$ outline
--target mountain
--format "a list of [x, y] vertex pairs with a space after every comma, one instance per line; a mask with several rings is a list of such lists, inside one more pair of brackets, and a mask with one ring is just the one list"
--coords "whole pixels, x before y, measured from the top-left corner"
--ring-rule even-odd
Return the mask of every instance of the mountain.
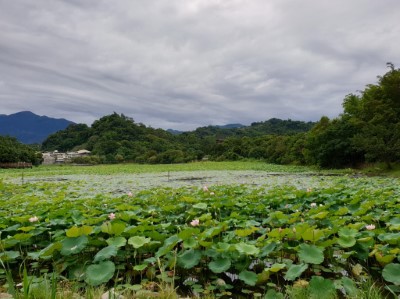
[[217, 125], [216, 127], [220, 128], [221, 129], [234, 129], [241, 128], [245, 127], [245, 125], [239, 124], [229, 124], [225, 125]]
[[64, 119], [58, 119], [45, 116], [40, 116], [28, 111], [24, 111], [13, 114], [7, 115], [0, 115], [0, 135], [8, 135], [17, 138], [21, 143], [27, 144], [42, 143], [49, 135], [58, 131], [66, 129], [70, 124], [74, 124], [74, 122]]

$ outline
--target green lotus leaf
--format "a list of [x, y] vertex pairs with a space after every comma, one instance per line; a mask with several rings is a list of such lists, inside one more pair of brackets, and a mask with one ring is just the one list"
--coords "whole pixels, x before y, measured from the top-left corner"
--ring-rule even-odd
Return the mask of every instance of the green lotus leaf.
[[324, 260], [324, 258], [323, 249], [320, 248], [314, 245], [305, 244], [301, 244], [299, 247], [299, 258], [301, 262], [315, 264], [321, 264]]
[[207, 204], [205, 203], [198, 203], [194, 205], [193, 204], [193, 208], [199, 209], [203, 209], [201, 210], [207, 209]]
[[28, 232], [35, 229], [37, 227], [33, 226], [29, 226], [25, 227], [20, 227], [18, 230], [25, 232]]
[[352, 236], [340, 236], [337, 240], [337, 242], [340, 246], [344, 248], [348, 248], [354, 246], [356, 243], [356, 239]]
[[309, 284], [310, 297], [313, 298], [327, 298], [327, 299], [336, 297], [336, 290], [333, 281], [329, 280], [330, 279], [325, 279], [322, 277], [317, 276], [313, 276]]
[[391, 282], [397, 285], [400, 285], [400, 264], [394, 263], [390, 263], [383, 268], [382, 275], [383, 277], [386, 281]]
[[231, 266], [231, 259], [229, 258], [217, 258], [208, 264], [209, 269], [213, 272], [216, 273], [221, 273], [227, 271]]
[[85, 277], [86, 267], [87, 266], [83, 264], [79, 264], [74, 266], [69, 269], [68, 274], [69, 279], [74, 280], [82, 281]]
[[243, 243], [239, 243], [235, 245], [236, 250], [241, 253], [243, 254], [250, 255], [255, 255], [255, 256], [259, 254], [260, 250], [256, 246], [249, 244]]
[[138, 265], [136, 265], [132, 268], [137, 271], [142, 271], [148, 267], [148, 264], [142, 264]]
[[326, 218], [329, 213], [328, 211], [322, 211], [324, 212], [319, 212], [319, 213], [312, 216], [311, 217], [311, 218], [316, 219], [322, 219]]
[[88, 235], [92, 233], [94, 227], [85, 225], [80, 227], [74, 226], [66, 231], [67, 238], [68, 237], [78, 237], [82, 235]]
[[338, 233], [340, 237], [356, 237], [356, 236], [358, 232], [358, 231], [352, 228], [344, 227], [340, 229], [339, 229]]
[[259, 255], [261, 257], [265, 257], [267, 256], [275, 250], [277, 244], [273, 242], [271, 243], [270, 243], [261, 248], [261, 251]]
[[246, 237], [252, 234], [258, 230], [258, 228], [254, 227], [250, 227], [252, 228], [243, 229], [239, 229], [234, 231], [237, 236], [242, 237]]
[[299, 277], [308, 267], [308, 265], [306, 264], [300, 264], [298, 265], [292, 264], [289, 268], [284, 277], [286, 280], [290, 280], [292, 281]]
[[191, 238], [184, 240], [183, 243], [184, 248], [194, 248], [198, 246], [198, 242], [194, 238]]
[[39, 256], [44, 257], [50, 256], [53, 255], [54, 251], [59, 250], [61, 250], [62, 246], [62, 243], [58, 242], [57, 242], [49, 245], [45, 248], [40, 251]]
[[275, 272], [274, 273], [278, 272], [283, 269], [286, 268], [286, 264], [274, 263], [276, 264], [273, 264], [270, 268], [266, 269], [271, 272]]
[[141, 236], [135, 236], [128, 239], [128, 244], [132, 245], [135, 249], [137, 249], [143, 246], [151, 241], [151, 240], [152, 239]]
[[324, 237], [324, 233], [322, 230], [311, 228], [309, 228], [304, 231], [301, 236], [303, 240], [308, 241], [315, 242]]
[[93, 262], [96, 263], [110, 258], [111, 257], [116, 256], [118, 251], [117, 247], [113, 246], [114, 245], [110, 245], [106, 247], [105, 247], [102, 249], [95, 255], [94, 260]]
[[164, 245], [158, 249], [158, 250], [155, 255], [157, 258], [162, 256], [166, 254], [172, 250], [181, 240], [177, 235], [173, 235], [164, 241]]
[[20, 252], [18, 251], [2, 251], [4, 252], [0, 252], [0, 260], [4, 261], [8, 261], [13, 260], [19, 257], [20, 256]]
[[200, 234], [200, 229], [196, 228], [188, 228], [186, 229], [181, 231], [177, 236], [183, 240], [185, 240], [193, 237], [194, 236], [198, 236], [196, 235]]
[[398, 233], [390, 233], [380, 234], [378, 237], [379, 240], [383, 242], [387, 242], [388, 244], [392, 244], [394, 245], [398, 243], [399, 243], [400, 239], [400, 232]]
[[109, 261], [105, 261], [98, 264], [90, 265], [86, 270], [85, 280], [89, 285], [93, 286], [97, 286], [103, 283], [105, 283], [109, 281], [113, 276], [115, 271], [115, 265], [113, 262]]
[[33, 235], [32, 234], [20, 233], [21, 234], [16, 234], [12, 237], [16, 240], [17, 240], [21, 241], [30, 239]]
[[190, 269], [197, 265], [200, 262], [201, 258], [201, 251], [191, 249], [184, 252], [184, 253], [178, 256], [178, 265], [185, 269]]
[[264, 299], [283, 299], [284, 297], [284, 295], [282, 293], [278, 292], [277, 291], [273, 289], [269, 289], [266, 294], [265, 293]]
[[122, 237], [114, 237], [106, 240], [106, 241], [108, 245], [112, 245], [116, 247], [121, 247], [125, 246], [127, 242], [126, 238]]
[[117, 236], [121, 235], [122, 231], [123, 233], [126, 227], [126, 224], [122, 222], [118, 222], [112, 221], [114, 222], [107, 221], [103, 223], [101, 227], [102, 232], [109, 234], [112, 234]]
[[255, 285], [258, 279], [258, 275], [254, 272], [245, 270], [239, 273], [239, 279], [243, 281], [248, 285], [252, 286], [256, 286]]
[[353, 280], [347, 277], [342, 277], [341, 282], [342, 285], [347, 294], [350, 298], [354, 298], [357, 296], [358, 292], [357, 286]]
[[82, 235], [82, 236], [74, 238], [66, 238], [60, 243], [62, 243], [61, 254], [65, 256], [75, 254], [80, 252], [85, 248], [88, 243], [88, 238], [86, 235]]

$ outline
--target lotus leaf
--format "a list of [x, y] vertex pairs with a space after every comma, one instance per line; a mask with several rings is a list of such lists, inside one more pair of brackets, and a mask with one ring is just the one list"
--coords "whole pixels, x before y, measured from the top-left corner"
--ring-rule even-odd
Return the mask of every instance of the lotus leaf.
[[79, 227], [75, 226], [67, 230], [66, 233], [67, 237], [78, 237], [82, 235], [88, 235], [92, 233], [93, 229], [93, 227], [84, 225], [84, 226]]
[[178, 235], [179, 238], [183, 240], [185, 240], [193, 237], [194, 236], [198, 236], [196, 235], [200, 234], [200, 229], [196, 228], [188, 228], [186, 229], [181, 231]]
[[268, 271], [276, 273], [277, 272], [278, 272], [283, 269], [286, 268], [286, 264], [274, 263], [276, 264], [273, 264], [269, 269], [268, 267]]
[[86, 270], [85, 280], [89, 285], [93, 286], [97, 286], [104, 283], [108, 282], [113, 276], [115, 271], [115, 265], [113, 262], [109, 261], [105, 261], [98, 264], [94, 264], [89, 266]]
[[112, 245], [116, 247], [121, 247], [125, 246], [127, 242], [126, 238], [122, 237], [114, 237], [106, 240], [106, 241], [108, 245]]
[[125, 230], [126, 226], [126, 224], [121, 222], [113, 222], [107, 221], [101, 226], [102, 232], [109, 234], [112, 234], [118, 236]]
[[331, 298], [335, 298], [336, 296], [336, 290], [333, 281], [329, 280], [330, 279], [325, 279], [322, 277], [317, 276], [313, 276], [309, 284], [310, 298], [316, 298], [314, 299], [324, 298], [328, 299]]
[[311, 228], [310, 228], [306, 230], [301, 235], [303, 240], [308, 241], [315, 242], [319, 240], [324, 237], [324, 233], [322, 230]]
[[341, 282], [342, 285], [344, 289], [349, 297], [354, 298], [357, 296], [358, 292], [357, 286], [353, 280], [347, 277], [342, 277]]
[[193, 208], [199, 209], [203, 209], [201, 210], [207, 209], [207, 204], [205, 203], [198, 203], [194, 205], [193, 204]]
[[118, 251], [117, 247], [113, 246], [114, 245], [110, 245], [100, 250], [95, 256], [93, 262], [96, 263], [110, 258], [111, 257], [116, 256]]
[[261, 257], [265, 257], [267, 256], [274, 251], [277, 245], [275, 242], [271, 242], [273, 243], [268, 243], [268, 244], [261, 248], [261, 251], [259, 255]]
[[151, 240], [152, 239], [141, 236], [135, 236], [128, 239], [128, 244], [132, 245], [135, 249], [137, 249], [145, 245], [146, 244], [148, 244]]
[[60, 243], [62, 243], [61, 254], [65, 256], [76, 254], [80, 252], [85, 248], [88, 243], [88, 237], [85, 235], [81, 235], [83, 236], [72, 238], [66, 238]]
[[383, 268], [382, 275], [383, 277], [386, 281], [391, 282], [397, 285], [400, 285], [400, 264], [396, 263], [390, 263]]
[[286, 280], [290, 280], [292, 281], [299, 277], [308, 267], [308, 265], [307, 264], [303, 264], [295, 265], [297, 264], [292, 264], [287, 271], [284, 277]]
[[248, 285], [252, 286], [256, 286], [255, 285], [258, 279], [258, 275], [254, 272], [245, 270], [239, 273], [239, 279], [243, 281]]
[[230, 268], [231, 264], [231, 259], [229, 258], [217, 258], [208, 264], [209, 269], [213, 272], [216, 273], [221, 273], [226, 271]]
[[191, 249], [184, 252], [184, 253], [178, 256], [178, 265], [184, 268], [185, 269], [190, 269], [197, 265], [200, 261], [202, 256], [201, 251]]
[[235, 245], [236, 250], [241, 253], [243, 254], [250, 255], [258, 255], [258, 254], [260, 250], [256, 246], [249, 244], [243, 243], [239, 243]]
[[299, 255], [300, 261], [305, 262], [303, 263], [320, 264], [324, 261], [324, 258], [323, 249], [320, 248], [314, 245], [305, 244], [301, 244], [299, 247]]
[[266, 294], [265, 293], [264, 299], [283, 299], [284, 297], [284, 295], [282, 293], [278, 292], [277, 291], [273, 289], [269, 289]]

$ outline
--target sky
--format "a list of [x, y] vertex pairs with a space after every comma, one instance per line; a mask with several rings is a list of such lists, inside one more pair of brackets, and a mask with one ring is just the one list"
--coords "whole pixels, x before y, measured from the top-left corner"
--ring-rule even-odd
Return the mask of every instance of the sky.
[[240, 123], [244, 125], [273, 118], [309, 121], [317, 121], [324, 115], [334, 119], [342, 112], [342, 101], [347, 94], [356, 93], [377, 81], [377, 76], [387, 72], [386, 62], [392, 62], [396, 68], [400, 66], [400, 1], [396, 0], [301, 0], [29, 0], [0, 0], [0, 114], [8, 114], [28, 110], [40, 115], [68, 119], [75, 122], [90, 124], [101, 117], [116, 112], [131, 117], [137, 122], [156, 128], [184, 130], [191, 130], [201, 126]]

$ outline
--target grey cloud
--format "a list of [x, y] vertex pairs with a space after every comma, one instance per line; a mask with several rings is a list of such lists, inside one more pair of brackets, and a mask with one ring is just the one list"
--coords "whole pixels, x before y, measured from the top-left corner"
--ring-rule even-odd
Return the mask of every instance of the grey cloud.
[[260, 0], [236, 0], [226, 1], [214, 0], [104, 1], [29, 0], [14, 1], [0, 0], [0, 89], [1, 113], [10, 113], [23, 110], [89, 123], [100, 116], [116, 111], [132, 117], [138, 122], [157, 127], [180, 129], [192, 129], [199, 126], [235, 122], [249, 123], [275, 117], [317, 121], [323, 114], [333, 118], [341, 112], [341, 102], [345, 95], [358, 90], [375, 81], [376, 76], [385, 72], [385, 62], [390, 61], [398, 64], [400, 60], [400, 47], [397, 41], [400, 36], [397, 13], [400, 9], [400, 2], [389, 0], [384, 5], [373, 0], [337, 1], [332, 2], [309, 0], [300, 2], [285, 0], [264, 1]]

